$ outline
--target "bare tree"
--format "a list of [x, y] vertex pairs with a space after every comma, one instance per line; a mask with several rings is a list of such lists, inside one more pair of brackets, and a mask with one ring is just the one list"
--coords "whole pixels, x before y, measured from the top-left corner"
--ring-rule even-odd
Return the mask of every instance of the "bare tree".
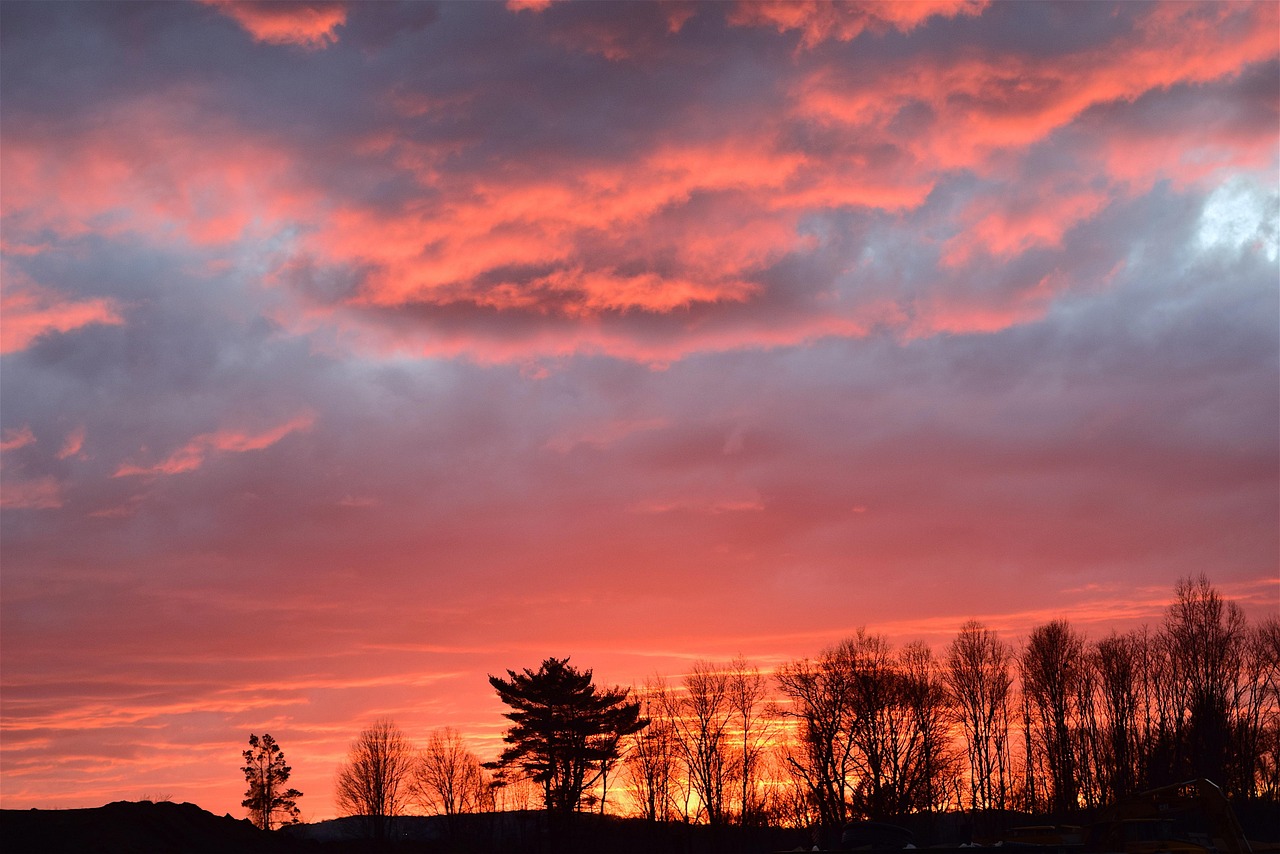
[[676, 731], [669, 715], [672, 705], [666, 683], [659, 675], [646, 680], [639, 697], [642, 716], [650, 721], [648, 727], [630, 737], [630, 748], [625, 759], [624, 768], [642, 817], [652, 821], [666, 821], [672, 808], [673, 780], [677, 758]]
[[965, 736], [969, 764], [970, 804], [972, 809], [1004, 809], [1008, 801], [1009, 770], [1008, 759], [1008, 707], [1012, 684], [1010, 664], [1013, 654], [1011, 647], [999, 639], [998, 633], [971, 619], [963, 625], [946, 653], [946, 680], [954, 702], [955, 714]]
[[543, 786], [526, 775], [516, 766], [500, 766], [492, 772], [488, 785], [490, 791], [489, 798], [493, 805], [493, 809], [500, 812], [533, 810], [543, 804]]
[[739, 806], [739, 820], [744, 826], [763, 819], [767, 806], [762, 794], [761, 779], [766, 750], [773, 737], [772, 720], [767, 713], [768, 683], [757, 667], [749, 663], [740, 655], [729, 664], [728, 688], [733, 717], [735, 749], [738, 755], [736, 761], [740, 785]]
[[824, 650], [816, 660], [803, 659], [785, 664], [776, 671], [775, 678], [788, 703], [781, 707], [781, 714], [796, 719], [795, 739], [788, 747], [785, 757], [788, 768], [804, 789], [820, 826], [829, 830], [841, 828], [847, 819], [854, 750], [848, 719], [851, 712], [851, 687], [849, 683], [849, 668], [843, 663], [844, 653], [838, 645]]
[[1052, 793], [1052, 807], [1059, 812], [1078, 808], [1077, 766], [1073, 742], [1073, 730], [1078, 720], [1078, 696], [1084, 658], [1084, 639], [1065, 621], [1057, 620], [1033, 629], [1021, 659], [1022, 687], [1036, 716], [1036, 734], [1038, 745], [1047, 761]]
[[368, 835], [378, 841], [387, 838], [392, 820], [402, 814], [407, 800], [410, 776], [413, 769], [414, 752], [412, 747], [399, 728], [389, 720], [381, 719], [361, 732], [350, 748], [347, 761], [340, 769], [336, 785], [337, 805], [342, 814], [364, 817]]
[[1202, 573], [1198, 577], [1181, 579], [1175, 590], [1175, 599], [1167, 611], [1164, 629], [1169, 642], [1169, 652], [1174, 668], [1174, 677], [1182, 686], [1180, 717], [1185, 716], [1184, 765], [1176, 770], [1191, 776], [1223, 781], [1228, 780], [1228, 756], [1232, 709], [1239, 680], [1245, 641], [1245, 618], [1239, 606], [1223, 599]]
[[492, 793], [479, 759], [467, 746], [460, 733], [452, 727], [445, 727], [431, 732], [426, 745], [414, 763], [409, 790], [411, 800], [427, 813], [446, 816], [483, 811], [491, 807]]
[[[1269, 615], [1263, 622], [1247, 629], [1242, 658], [1242, 677], [1235, 698], [1235, 722], [1233, 751], [1234, 791], [1245, 797], [1254, 798], [1262, 794], [1269, 749], [1267, 734], [1269, 719], [1280, 721], [1280, 617]], [[1274, 761], [1274, 747], [1270, 747], [1271, 754]]]
[[847, 668], [851, 702], [847, 723], [851, 731], [856, 781], [852, 794], [854, 811], [868, 818], [882, 819], [905, 810], [903, 802], [904, 765], [912, 747], [906, 709], [902, 701], [901, 678], [894, 665], [892, 647], [884, 635], [868, 634], [861, 627], [855, 635], [842, 642], [840, 661]]
[[673, 723], [690, 785], [696, 794], [709, 825], [723, 824], [728, 814], [728, 799], [737, 770], [728, 744], [733, 710], [727, 672], [709, 662], [699, 660], [682, 679], [682, 692], [668, 694], [671, 704], [668, 716]]
[[1141, 636], [1132, 633], [1120, 635], [1113, 632], [1108, 638], [1097, 642], [1095, 650], [1096, 669], [1098, 673], [1103, 711], [1103, 760], [1097, 764], [1106, 771], [1103, 786], [1105, 799], [1114, 802], [1133, 792], [1137, 781], [1137, 763], [1140, 746], [1139, 714], [1140, 704]]
[[1263, 622], [1256, 632], [1254, 654], [1261, 659], [1262, 690], [1266, 706], [1259, 728], [1256, 770], [1256, 796], [1274, 802], [1280, 802], [1280, 619], [1273, 616]]
[[954, 711], [944, 678], [941, 664], [929, 646], [919, 640], [905, 645], [898, 655], [903, 678], [904, 699], [909, 715], [909, 731], [915, 734], [915, 754], [910, 763], [911, 771], [907, 786], [911, 808], [929, 811], [946, 809], [959, 778], [959, 762], [950, 737], [950, 725], [954, 717]]

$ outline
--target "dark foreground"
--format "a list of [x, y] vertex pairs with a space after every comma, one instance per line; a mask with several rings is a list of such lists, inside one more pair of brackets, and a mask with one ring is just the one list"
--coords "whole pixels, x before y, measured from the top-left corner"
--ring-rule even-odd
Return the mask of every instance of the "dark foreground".
[[[0, 845], [11, 854], [361, 854], [669, 854], [765, 854], [812, 849], [816, 842], [825, 850], [839, 850], [841, 837], [816, 838], [809, 831], [784, 828], [716, 828], [584, 814], [556, 824], [543, 812], [494, 813], [451, 817], [409, 817], [397, 819], [387, 839], [377, 843], [364, 838], [369, 828], [358, 819], [341, 819], [265, 833], [244, 819], [215, 815], [189, 803], [116, 802], [94, 809], [44, 810], [0, 810]], [[989, 844], [1008, 836], [1013, 828], [1053, 823], [1051, 819], [1014, 813], [915, 815], [906, 819], [918, 848], [932, 848], [931, 854], [972, 854], [973, 849], [959, 849], [961, 843]], [[1242, 827], [1250, 840], [1280, 840], [1280, 807], [1269, 804], [1239, 810]], [[1006, 844], [1024, 854], [1079, 854], [1089, 846]], [[1253, 852], [1280, 851], [1280, 845], [1254, 842]]]
[[609, 816], [579, 815], [557, 827], [540, 812], [483, 814], [453, 817], [408, 817], [397, 819], [389, 839], [377, 843], [364, 838], [367, 829], [356, 819], [344, 819], [263, 832], [246, 820], [214, 815], [189, 803], [115, 802], [99, 808], [59, 810], [0, 810], [0, 843], [7, 854], [266, 854], [522, 854], [743, 854], [758, 854], [812, 847], [808, 832], [781, 828], [721, 828], [655, 823]]

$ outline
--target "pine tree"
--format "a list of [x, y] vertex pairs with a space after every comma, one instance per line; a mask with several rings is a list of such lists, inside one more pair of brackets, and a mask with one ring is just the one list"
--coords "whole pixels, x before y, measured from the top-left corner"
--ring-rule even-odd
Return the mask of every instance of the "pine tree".
[[295, 824], [299, 822], [299, 810], [295, 802], [303, 795], [299, 790], [285, 787], [291, 772], [281, 749], [270, 735], [264, 733], [261, 739], [255, 734], [249, 736], [249, 748], [242, 753], [246, 765], [242, 768], [249, 786], [242, 806], [248, 809], [250, 820], [261, 829], [270, 830], [285, 824]]
[[543, 789], [545, 807], [552, 812], [569, 813], [579, 809], [585, 791], [596, 783], [610, 763], [618, 758], [620, 738], [643, 729], [649, 722], [639, 717], [639, 703], [628, 700], [629, 690], [616, 688], [599, 691], [592, 682], [592, 670], [578, 671], [566, 659], [547, 658], [536, 672], [526, 668], [520, 673], [508, 670], [509, 679], [488, 677], [503, 702], [514, 710], [504, 715], [513, 723], [504, 739], [510, 745], [501, 756], [498, 766], [518, 765]]

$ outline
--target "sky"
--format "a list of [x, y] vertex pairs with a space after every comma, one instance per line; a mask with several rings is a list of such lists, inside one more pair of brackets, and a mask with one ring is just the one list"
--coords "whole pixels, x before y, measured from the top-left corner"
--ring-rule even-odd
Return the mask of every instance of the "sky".
[[943, 647], [966, 619], [979, 618], [1013, 642], [1046, 620], [1065, 617], [1092, 637], [1160, 621], [1178, 578], [1201, 572], [1254, 619], [1280, 609], [1280, 4], [927, 3], [2, 3], [0, 12], [0, 806], [58, 808], [162, 796], [241, 816], [240, 754], [250, 733], [271, 732], [291, 761], [305, 819], [333, 816], [333, 774], [359, 728], [386, 716], [419, 741], [435, 726], [459, 727], [482, 755], [495, 754], [502, 708], [485, 677], [563, 655], [611, 685], [741, 654], [765, 668], [816, 653], [859, 628]]

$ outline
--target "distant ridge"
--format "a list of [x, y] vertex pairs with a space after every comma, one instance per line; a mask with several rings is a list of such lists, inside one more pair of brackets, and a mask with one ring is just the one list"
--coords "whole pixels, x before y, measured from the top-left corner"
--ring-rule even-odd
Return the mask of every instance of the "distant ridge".
[[318, 851], [314, 843], [273, 832], [261, 831], [246, 819], [215, 815], [191, 803], [119, 801], [96, 808], [56, 810], [0, 810], [0, 835], [5, 851], [17, 854], [190, 854], [227, 854], [232, 851], [247, 854], [288, 854]]

